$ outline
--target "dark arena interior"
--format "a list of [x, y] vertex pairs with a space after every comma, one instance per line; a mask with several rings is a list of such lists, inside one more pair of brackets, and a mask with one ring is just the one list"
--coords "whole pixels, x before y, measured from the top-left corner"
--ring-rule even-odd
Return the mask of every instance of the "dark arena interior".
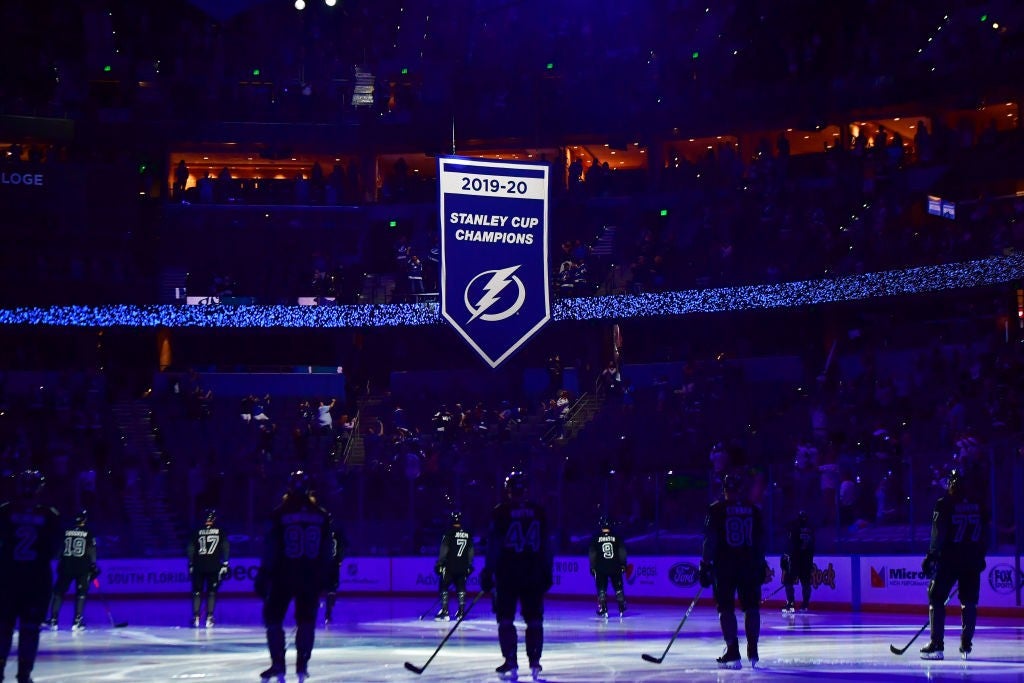
[[[751, 676], [845, 680], [951, 677], [1024, 681], [1024, 4], [1010, 0], [8, 0], [0, 5], [0, 647], [13, 636], [8, 676], [42, 620], [36, 666], [21, 681], [256, 681], [272, 623], [256, 577], [271, 571], [276, 508], [309, 492], [339, 536], [337, 576], [316, 589], [315, 681], [488, 680], [509, 663], [505, 554], [533, 550], [547, 563], [544, 667], [536, 647], [537, 619], [524, 588], [518, 677], [549, 681], [719, 680], [735, 639], [710, 507], [730, 484], [752, 515], [751, 553], [739, 574], [739, 646], [760, 619], [760, 652], [743, 651]], [[46, 478], [33, 504], [57, 510], [62, 535], [85, 512], [101, 574], [89, 574], [88, 596], [72, 630], [70, 596], [51, 632], [49, 613], [13, 608], [29, 472]], [[213, 510], [229, 544], [216, 627], [191, 629], [191, 564], [185, 549]], [[457, 512], [476, 547], [467, 578], [450, 594], [439, 546]], [[628, 604], [595, 589], [593, 547], [604, 523], [629, 552], [613, 570]], [[535, 503], [547, 514], [540, 537], [501, 538], [499, 505]], [[965, 532], [986, 560], [944, 583]], [[796, 529], [813, 540], [800, 590], [792, 597]], [[303, 615], [286, 620], [289, 681], [294, 653], [304, 654]], [[743, 571], [767, 562], [756, 605], [743, 600]], [[971, 515], [953, 512], [947, 535], [940, 500], [971, 501]], [[467, 174], [460, 187], [442, 181], [443, 165]], [[947, 610], [945, 663], [935, 611]]]

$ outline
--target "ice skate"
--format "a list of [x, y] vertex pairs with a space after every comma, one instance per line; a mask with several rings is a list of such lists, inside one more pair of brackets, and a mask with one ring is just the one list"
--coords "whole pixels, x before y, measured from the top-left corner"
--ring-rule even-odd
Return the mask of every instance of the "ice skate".
[[200, 626], [200, 620], [199, 616], [194, 616], [191, 622], [191, 627], [194, 628], [198, 629]]
[[260, 674], [261, 680], [262, 683], [266, 683], [270, 682], [277, 683], [285, 683], [285, 675], [286, 671], [283, 665], [272, 665], [272, 666]]
[[310, 678], [307, 668], [304, 666], [296, 666], [296, 676], [299, 683], [302, 683]]
[[72, 632], [84, 631], [86, 626], [82, 619], [76, 619], [73, 624], [71, 628]]
[[757, 668], [759, 660], [757, 645], [747, 645], [747, 657], [749, 661], [751, 668]]
[[57, 631], [59, 627], [58, 628], [58, 623], [56, 619], [50, 619], [42, 623], [43, 627], [49, 630], [53, 631]]
[[716, 659], [716, 661], [720, 669], [729, 669], [738, 670], [742, 667], [740, 654], [738, 650], [727, 649], [725, 653]]
[[446, 622], [450, 621], [450, 618], [447, 606], [443, 606], [438, 612], [435, 616], [433, 620], [440, 622]]
[[967, 661], [972, 651], [972, 644], [963, 644], [959, 647], [959, 651], [961, 659]]
[[460, 607], [457, 611], [455, 615], [455, 620], [461, 620], [465, 618], [465, 609]]
[[518, 666], [516, 662], [507, 660], [494, 670], [501, 678], [509, 680], [518, 680]]
[[530, 665], [531, 676], [534, 681], [538, 681], [540, 678], [540, 674], [543, 669], [539, 662], [532, 662]]
[[786, 602], [781, 611], [784, 614], [791, 614], [795, 613], [795, 606], [793, 602]]
[[921, 655], [921, 659], [928, 660], [944, 660], [944, 649], [943, 645], [932, 643], [931, 642], [920, 650]]
[[608, 618], [608, 612], [606, 607], [600, 606], [596, 613], [598, 617], [607, 620]]
[[207, 616], [205, 623], [205, 628], [208, 629], [214, 628], [215, 620], [214, 622], [214, 618], [211, 614], [210, 616]]

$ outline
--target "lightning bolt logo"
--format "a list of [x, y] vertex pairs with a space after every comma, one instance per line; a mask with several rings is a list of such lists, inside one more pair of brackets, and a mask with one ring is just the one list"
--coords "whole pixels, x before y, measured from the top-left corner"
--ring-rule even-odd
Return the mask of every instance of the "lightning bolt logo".
[[[494, 270], [484, 271], [473, 278], [467, 286], [464, 295], [464, 303], [472, 315], [467, 323], [479, 318], [484, 321], [492, 322], [507, 319], [519, 311], [525, 300], [526, 290], [521, 280], [513, 274], [522, 266], [516, 265], [510, 267]], [[495, 304], [503, 298], [500, 294], [511, 284], [515, 284], [517, 291], [517, 297], [510, 307], [501, 312], [495, 313], [487, 313]], [[479, 298], [475, 306], [470, 303], [469, 294], [475, 283], [485, 277], [489, 278], [483, 286], [483, 293]]]

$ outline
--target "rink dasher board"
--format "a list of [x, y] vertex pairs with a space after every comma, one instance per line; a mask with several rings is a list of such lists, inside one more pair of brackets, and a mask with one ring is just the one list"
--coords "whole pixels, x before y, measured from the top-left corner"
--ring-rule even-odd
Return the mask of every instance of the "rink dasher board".
[[[928, 581], [920, 571], [921, 558], [917, 556], [856, 556], [823, 555], [815, 557], [811, 578], [814, 603], [830, 605], [860, 605], [865, 608], [899, 605], [919, 605], [925, 599]], [[346, 593], [399, 594], [429, 593], [437, 590], [438, 578], [433, 569], [436, 557], [347, 557], [341, 565], [339, 590]], [[110, 595], [140, 595], [179, 594], [192, 590], [185, 558], [101, 559], [101, 590]], [[693, 598], [698, 590], [697, 571], [700, 557], [636, 556], [628, 560], [624, 580], [625, 592], [631, 597], [672, 600]], [[982, 573], [980, 606], [1011, 608], [1019, 606], [1017, 593], [1021, 585], [1021, 575], [1012, 556], [987, 557], [987, 567]], [[552, 596], [592, 596], [596, 590], [586, 557], [560, 555], [555, 558]], [[220, 589], [225, 594], [252, 594], [259, 558], [233, 558]], [[782, 599], [779, 555], [767, 557], [770, 579], [762, 588], [762, 595]], [[466, 583], [470, 592], [479, 591], [479, 565]]]

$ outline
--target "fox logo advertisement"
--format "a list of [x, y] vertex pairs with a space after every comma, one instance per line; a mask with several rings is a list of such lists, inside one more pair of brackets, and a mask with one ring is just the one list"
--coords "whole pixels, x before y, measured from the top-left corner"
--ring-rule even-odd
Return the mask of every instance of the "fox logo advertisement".
[[492, 368], [496, 368], [550, 320], [548, 232], [549, 170], [548, 165], [485, 160], [447, 156], [439, 158], [439, 196], [441, 236], [441, 268], [440, 287], [442, 315]]

